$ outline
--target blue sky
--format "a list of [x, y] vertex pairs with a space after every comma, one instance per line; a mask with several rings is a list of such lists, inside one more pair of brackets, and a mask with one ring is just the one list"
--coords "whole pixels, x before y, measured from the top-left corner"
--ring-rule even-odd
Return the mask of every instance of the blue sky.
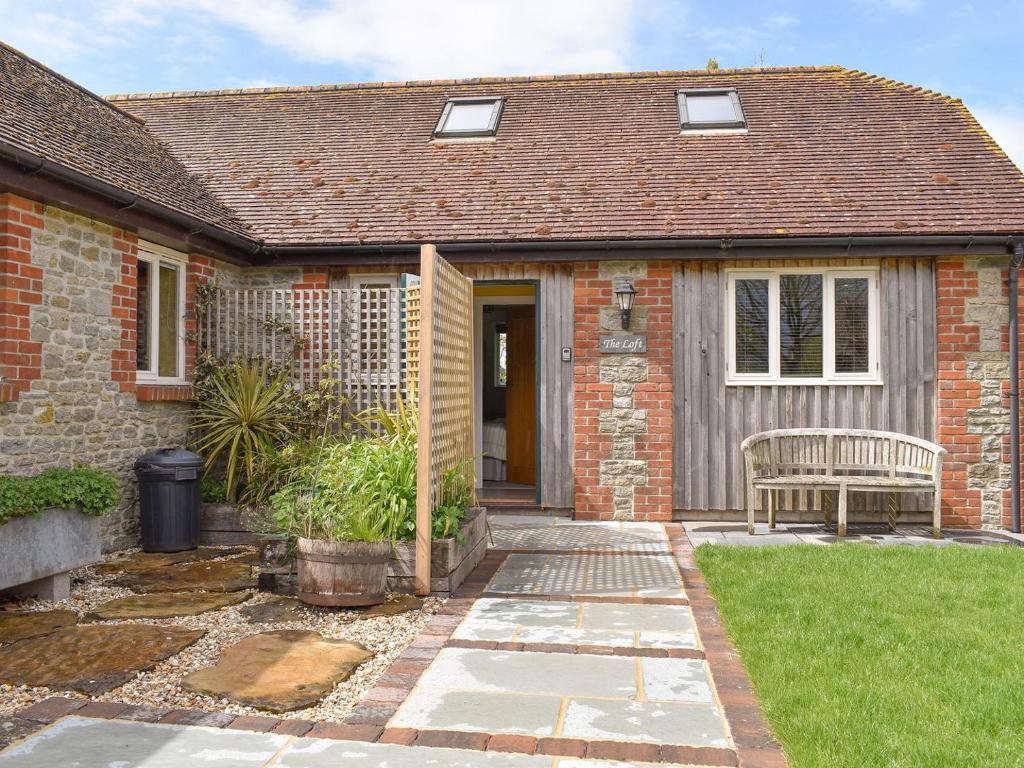
[[99, 93], [201, 89], [441, 77], [701, 67], [712, 56], [724, 67], [803, 64], [841, 64], [931, 88], [962, 98], [1017, 163], [1024, 167], [1024, 64], [1019, 35], [1024, 26], [1024, 1], [883, 0], [743, 2], [680, 0], [157, 0], [0, 0], [0, 38]]

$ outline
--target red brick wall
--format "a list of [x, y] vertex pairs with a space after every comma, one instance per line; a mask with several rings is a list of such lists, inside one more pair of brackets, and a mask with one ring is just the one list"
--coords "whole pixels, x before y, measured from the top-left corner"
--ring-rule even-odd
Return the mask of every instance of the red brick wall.
[[937, 440], [947, 451], [943, 466], [943, 525], [991, 528], [1009, 523], [1010, 442], [1009, 438], [1008, 321], [1006, 258], [940, 258], [936, 264], [937, 300]]
[[[0, 384], [0, 402], [14, 401], [41, 375], [42, 344], [31, 340], [30, 318], [32, 307], [42, 303], [42, 268], [32, 265], [32, 231], [44, 228], [44, 205], [7, 193], [0, 195], [0, 375], [7, 380]], [[140, 400], [188, 399], [189, 387], [137, 386], [136, 381], [138, 238], [134, 233], [114, 228], [112, 232], [113, 249], [121, 254], [120, 280], [112, 286], [112, 315], [120, 322], [121, 334], [119, 345], [111, 354], [111, 381], [117, 382], [120, 392], [136, 393]], [[189, 258], [186, 274], [186, 376], [194, 366], [196, 329], [193, 309], [196, 285], [213, 280], [217, 270], [213, 259], [193, 254]], [[326, 283], [326, 272], [316, 271], [308, 280], [311, 284], [303, 287], [322, 287], [313, 282], [322, 278]]]
[[[665, 262], [623, 264], [586, 262], [574, 265], [575, 308], [574, 425], [575, 442], [575, 515], [582, 519], [630, 518], [640, 520], [670, 520], [672, 511], [672, 314], [671, 265]], [[634, 303], [634, 323], [628, 332], [647, 336], [648, 351], [644, 354], [622, 356], [601, 354], [597, 346], [602, 333], [624, 332], [615, 328], [616, 316], [613, 293], [616, 268], [632, 275], [637, 293]], [[629, 358], [639, 367], [628, 370], [615, 367]], [[628, 499], [616, 500], [616, 492], [632, 498]], [[626, 479], [614, 470], [625, 468]], [[631, 492], [621, 488], [631, 483]]]
[[41, 375], [42, 344], [31, 340], [30, 321], [31, 308], [42, 302], [42, 269], [31, 264], [31, 241], [33, 230], [42, 227], [43, 205], [4, 192], [0, 196], [0, 374], [5, 380], [0, 382], [0, 402], [14, 401]]

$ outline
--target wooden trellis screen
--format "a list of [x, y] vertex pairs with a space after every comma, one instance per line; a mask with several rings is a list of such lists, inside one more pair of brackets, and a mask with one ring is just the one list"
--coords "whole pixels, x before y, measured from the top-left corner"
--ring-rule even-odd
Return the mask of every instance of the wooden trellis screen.
[[[340, 394], [346, 399], [348, 410], [354, 413], [381, 403], [393, 409], [397, 397], [404, 389], [400, 324], [404, 298], [402, 289], [268, 289], [246, 290], [220, 288], [211, 293], [200, 330], [202, 347], [218, 357], [233, 358], [259, 357], [277, 364], [291, 364], [294, 380], [304, 387], [314, 387], [324, 375], [340, 380]], [[323, 365], [337, 361], [338, 371], [323, 372]]]
[[473, 283], [437, 254], [433, 245], [424, 245], [421, 249], [421, 282], [419, 290], [418, 358], [414, 358], [418, 367], [418, 414], [417, 520], [415, 581], [417, 593], [428, 594], [430, 590], [431, 536], [431, 513], [440, 498], [444, 473], [460, 465], [468, 473], [473, 472]]

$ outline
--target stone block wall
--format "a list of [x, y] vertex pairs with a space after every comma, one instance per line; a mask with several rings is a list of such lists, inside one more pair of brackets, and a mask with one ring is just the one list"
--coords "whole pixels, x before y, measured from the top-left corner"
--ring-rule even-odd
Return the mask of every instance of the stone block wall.
[[[607, 262], [575, 264], [575, 366], [574, 370], [575, 494], [576, 516], [581, 519], [670, 520], [672, 511], [672, 344], [671, 267], [668, 263], [636, 261]], [[647, 337], [647, 352], [635, 354], [601, 354], [597, 345], [601, 334], [637, 333]], [[623, 331], [612, 290], [618, 278], [632, 279], [637, 292], [629, 331]]]
[[[132, 233], [9, 194], [0, 197], [0, 321], [3, 325], [0, 372], [9, 381], [0, 398], [0, 474], [30, 475], [48, 467], [81, 463], [109, 468], [121, 476], [125, 495], [119, 511], [102, 519], [104, 546], [108, 551], [138, 544], [137, 494], [131, 467], [137, 457], [151, 448], [184, 444], [190, 416], [187, 388], [139, 387], [135, 381], [136, 290], [138, 241]], [[191, 256], [187, 272], [189, 303], [197, 283], [213, 279], [224, 265], [199, 256]]]
[[943, 467], [943, 524], [991, 528], [1006, 527], [1010, 517], [1010, 455], [1008, 303], [1007, 277], [1008, 257], [950, 257], [937, 260], [938, 442], [948, 450]]

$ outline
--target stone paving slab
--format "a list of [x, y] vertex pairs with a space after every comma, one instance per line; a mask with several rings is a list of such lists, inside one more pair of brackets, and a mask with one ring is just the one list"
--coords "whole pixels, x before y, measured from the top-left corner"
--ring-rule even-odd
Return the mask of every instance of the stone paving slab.
[[682, 703], [574, 699], [569, 701], [560, 735], [570, 738], [624, 741], [663, 744], [682, 744], [694, 746], [727, 747], [729, 743], [723, 719], [716, 707]]
[[440, 653], [388, 725], [392, 727], [505, 733], [705, 746], [727, 746], [727, 736], [720, 709], [714, 699], [707, 665], [702, 660], [491, 651], [447, 647]]
[[693, 521], [683, 524], [693, 547], [708, 543], [741, 546], [762, 546], [796, 544], [868, 543], [882, 545], [923, 546], [979, 545], [1024, 546], [1024, 539], [1008, 532], [947, 529], [940, 540], [932, 538], [930, 525], [899, 525], [891, 532], [885, 524], [850, 524], [847, 537], [838, 537], [835, 524], [826, 527], [823, 523], [778, 523], [774, 531], [764, 522], [755, 523], [755, 535], [748, 535], [745, 522], [711, 521]]
[[567, 520], [560, 518], [517, 518], [513, 516], [494, 515], [489, 517], [494, 540], [493, 548], [507, 550], [585, 550], [590, 549], [623, 552], [668, 552], [668, 542], [661, 524], [624, 522], [606, 523]]
[[510, 554], [486, 587], [488, 592], [505, 594], [575, 596], [664, 597], [685, 598], [685, 593], [672, 555], [653, 555], [631, 556], [579, 554], [536, 554], [514, 553]]
[[547, 757], [439, 748], [413, 747], [389, 744], [379, 744], [299, 739], [282, 756], [278, 762], [274, 763], [274, 768], [396, 768], [531, 768], [552, 768], [552, 759]]
[[258, 768], [267, 764], [288, 741], [286, 736], [209, 728], [152, 724], [126, 721], [93, 719], [71, 716], [58, 722], [0, 753], [0, 768], [177, 768], [188, 766], [215, 765], [219, 768]]
[[697, 648], [697, 641], [691, 613], [687, 606], [648, 606], [582, 602], [568, 603], [492, 598], [479, 599], [453, 634], [454, 639], [508, 642], [544, 643], [634, 648]]

